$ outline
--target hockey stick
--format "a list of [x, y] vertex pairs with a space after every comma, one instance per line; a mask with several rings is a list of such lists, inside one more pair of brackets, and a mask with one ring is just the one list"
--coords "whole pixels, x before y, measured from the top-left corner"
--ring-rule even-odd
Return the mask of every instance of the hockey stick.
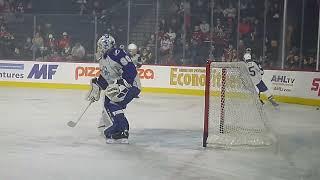
[[76, 122], [72, 121], [70, 121], [66, 124], [70, 127], [75, 127], [77, 124], [81, 119], [84, 114], [93, 102], [94, 101], [90, 101], [89, 103], [80, 116], [77, 120]]

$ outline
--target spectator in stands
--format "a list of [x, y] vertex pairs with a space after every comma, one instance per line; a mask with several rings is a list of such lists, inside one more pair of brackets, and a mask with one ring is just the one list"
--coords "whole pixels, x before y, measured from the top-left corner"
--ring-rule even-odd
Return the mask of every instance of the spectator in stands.
[[203, 38], [202, 32], [200, 30], [199, 26], [195, 26], [194, 28], [194, 32], [193, 30], [191, 40], [198, 44], [199, 46], [202, 42]]
[[200, 29], [203, 37], [204, 39], [208, 39], [210, 35], [209, 32], [210, 34], [210, 25], [205, 21], [207, 20], [202, 20], [202, 21], [199, 26]]
[[229, 44], [228, 48], [225, 48], [224, 51], [222, 58], [222, 61], [231, 62], [232, 62], [234, 57], [233, 56], [233, 50], [234, 50], [231, 44]]
[[171, 52], [169, 51], [172, 51], [173, 46], [173, 42], [171, 41], [169, 36], [168, 35], [164, 35], [164, 36], [160, 41], [160, 55], [165, 56], [163, 55], [167, 55]]
[[0, 30], [0, 56], [3, 57], [7, 57], [14, 52], [14, 48], [15, 48], [13, 43], [14, 37], [11, 33], [7, 31], [7, 29], [5, 25], [1, 25]]
[[222, 23], [220, 18], [217, 18], [216, 23], [214, 26], [214, 32], [216, 33], [220, 31], [222, 29], [223, 30], [224, 29], [224, 25]]
[[45, 47], [44, 46], [44, 40], [41, 36], [39, 32], [36, 32], [36, 33], [33, 38], [32, 41], [32, 46], [31, 48], [33, 53], [33, 57], [37, 58], [37, 56], [38, 58], [41, 52], [41, 48]]
[[70, 38], [67, 33], [68, 32], [64, 32], [62, 33], [62, 37], [58, 42], [58, 47], [59, 51], [63, 56], [70, 53], [71, 51], [71, 42]]
[[173, 31], [170, 27], [168, 31], [166, 34], [166, 35], [170, 37], [169, 38], [174, 44], [176, 37], [176, 33], [174, 32]]
[[83, 60], [83, 59], [85, 55], [85, 49], [78, 41], [72, 49], [71, 52], [71, 60], [76, 61], [78, 61]]
[[8, 32], [6, 27], [3, 23], [0, 28], [0, 37], [2, 38], [11, 39], [12, 36], [11, 33]]
[[238, 59], [241, 57], [237, 57], [237, 50], [235, 49], [233, 49], [232, 54], [232, 62], [236, 62], [240, 61]]
[[24, 13], [24, 6], [22, 2], [19, 2], [16, 7], [15, 9], [15, 13], [21, 14]]
[[300, 61], [300, 57], [297, 55], [295, 55], [294, 58], [294, 63], [293, 68], [295, 69], [299, 68]]
[[160, 40], [160, 51], [161, 63], [164, 64], [171, 64], [172, 60], [173, 48], [173, 42], [171, 41], [169, 36], [165, 34]]
[[61, 53], [62, 57], [66, 58], [71, 55], [71, 49], [72, 51], [71, 44], [68, 44]]
[[57, 42], [55, 38], [54, 39], [53, 34], [49, 34], [48, 37], [46, 44], [46, 46], [48, 50], [48, 54], [53, 54], [56, 50], [57, 52]]
[[167, 32], [168, 30], [168, 26], [166, 20], [163, 18], [162, 18], [159, 23], [159, 31]]
[[152, 52], [149, 46], [146, 46], [148, 47], [142, 49], [141, 54], [141, 58], [142, 64], [151, 64], [155, 61], [153, 61], [153, 57]]
[[22, 56], [26, 58], [31, 58], [32, 56], [31, 49], [32, 51], [32, 41], [31, 37], [27, 37], [26, 40], [26, 41], [23, 46], [21, 53]]
[[285, 66], [286, 64], [286, 68], [290, 69], [294, 69], [296, 66], [295, 57], [296, 59], [295, 55], [296, 56], [292, 50], [291, 50], [288, 55], [286, 59]]

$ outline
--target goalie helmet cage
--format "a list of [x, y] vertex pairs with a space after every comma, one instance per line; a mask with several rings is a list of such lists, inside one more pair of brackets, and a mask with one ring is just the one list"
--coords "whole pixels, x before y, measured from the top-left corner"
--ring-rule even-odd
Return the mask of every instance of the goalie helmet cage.
[[274, 142], [274, 138], [270, 131], [270, 126], [269, 126], [255, 87], [250, 78], [247, 66], [244, 62], [217, 62], [207, 61], [206, 70], [205, 97], [204, 123], [203, 138], [203, 148], [208, 146], [229, 148], [236, 147], [258, 147], [270, 145]]

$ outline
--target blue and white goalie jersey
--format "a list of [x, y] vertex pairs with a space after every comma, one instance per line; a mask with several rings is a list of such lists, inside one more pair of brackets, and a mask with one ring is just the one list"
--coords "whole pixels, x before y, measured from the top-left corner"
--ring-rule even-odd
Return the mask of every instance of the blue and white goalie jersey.
[[124, 79], [132, 86], [138, 87], [140, 90], [140, 81], [137, 75], [136, 67], [135, 66], [130, 58], [123, 49], [118, 48], [114, 48], [109, 51], [103, 55], [103, 56], [99, 62], [99, 64], [101, 71], [100, 77], [98, 79], [98, 83], [100, 87], [104, 89], [110, 84], [112, 84], [119, 79]]
[[255, 85], [259, 84], [262, 80], [262, 76], [264, 73], [263, 69], [260, 64], [254, 61], [249, 61], [248, 60], [247, 65], [249, 72], [251, 78], [254, 84]]

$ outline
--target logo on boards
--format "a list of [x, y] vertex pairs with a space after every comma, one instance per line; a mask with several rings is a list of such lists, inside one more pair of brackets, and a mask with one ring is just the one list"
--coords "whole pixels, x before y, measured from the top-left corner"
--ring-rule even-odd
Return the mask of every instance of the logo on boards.
[[24, 70], [24, 64], [8, 63], [0, 63], [0, 78], [5, 79], [20, 79], [24, 78], [24, 74], [23, 72], [19, 72]]
[[42, 79], [52, 79], [54, 74], [55, 74], [57, 69], [58, 69], [58, 65], [39, 64], [34, 64], [27, 78]]

